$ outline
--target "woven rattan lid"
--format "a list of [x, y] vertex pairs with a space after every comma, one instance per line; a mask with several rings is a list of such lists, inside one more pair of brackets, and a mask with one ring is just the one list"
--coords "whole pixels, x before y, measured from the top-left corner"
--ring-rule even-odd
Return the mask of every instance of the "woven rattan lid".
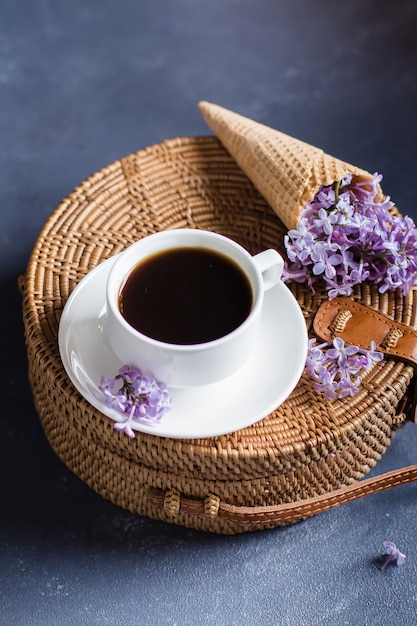
[[[111, 450], [121, 459], [139, 460], [148, 466], [168, 470], [177, 476], [203, 472], [207, 480], [244, 479], [282, 472], [286, 465], [308, 465], [314, 459], [325, 459], [316, 476], [311, 475], [308, 481], [318, 484], [313, 491], [319, 492], [361, 477], [376, 463], [389, 444], [399, 404], [413, 375], [412, 368], [398, 361], [384, 360], [365, 376], [361, 392], [353, 398], [330, 401], [313, 389], [311, 380], [305, 374], [289, 398], [265, 419], [240, 431], [205, 440], [172, 440], [139, 433], [133, 440], [115, 431], [111, 420], [92, 407], [73, 387], [64, 370], [59, 354], [57, 339], [60, 316], [68, 297], [79, 282], [91, 269], [145, 235], [164, 229], [189, 227], [213, 230], [235, 239], [252, 253], [274, 246], [284, 254], [283, 241], [286, 228], [219, 141], [213, 137], [173, 139], [129, 155], [90, 177], [64, 199], [43, 228], [29, 261], [24, 286], [24, 317], [29, 359], [29, 372], [37, 409], [47, 436], [58, 455], [82, 478], [105, 471], [104, 455]], [[415, 291], [405, 298], [396, 293], [379, 294], [375, 288], [365, 285], [355, 290], [355, 299], [405, 324], [416, 325]], [[302, 309], [309, 329], [315, 312], [326, 296], [324, 292], [312, 294], [304, 285], [296, 284], [290, 286]], [[92, 442], [103, 455], [93, 461], [88, 449]], [[76, 450], [71, 442], [74, 431], [82, 437]], [[345, 451], [343, 460], [335, 453], [341, 449]]]

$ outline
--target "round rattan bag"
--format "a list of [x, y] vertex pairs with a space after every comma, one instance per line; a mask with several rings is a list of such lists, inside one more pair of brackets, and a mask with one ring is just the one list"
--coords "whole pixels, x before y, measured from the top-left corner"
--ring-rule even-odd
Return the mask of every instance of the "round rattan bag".
[[[284, 226], [216, 137], [173, 139], [129, 155], [88, 178], [59, 205], [45, 225], [34, 248], [23, 283], [23, 309], [30, 377], [35, 404], [48, 441], [60, 458], [77, 476], [103, 497], [124, 508], [149, 517], [217, 533], [235, 533], [287, 524], [373, 491], [417, 478], [415, 466], [377, 479], [361, 480], [383, 455], [398, 424], [404, 420], [407, 395], [414, 371], [409, 362], [388, 356], [365, 376], [361, 391], [356, 397], [329, 401], [312, 387], [312, 382], [305, 373], [288, 399], [267, 417], [249, 427], [229, 434], [205, 439], [174, 439], [137, 432], [133, 439], [114, 429], [114, 422], [87, 402], [71, 383], [62, 365], [57, 340], [61, 312], [72, 291], [89, 271], [140, 238], [159, 230], [174, 228], [204, 228], [229, 236], [254, 254], [271, 246], [283, 251]], [[412, 290], [406, 298], [395, 293], [381, 295], [366, 284], [356, 290], [353, 300], [410, 329], [416, 326], [416, 292]], [[289, 285], [300, 305], [310, 334], [317, 311], [326, 300], [325, 292], [312, 294], [304, 285]]]

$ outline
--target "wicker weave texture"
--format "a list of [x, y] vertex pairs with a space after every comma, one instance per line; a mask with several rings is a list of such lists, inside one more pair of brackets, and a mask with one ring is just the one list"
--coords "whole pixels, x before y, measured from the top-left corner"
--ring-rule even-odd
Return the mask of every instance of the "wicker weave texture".
[[[176, 440], [138, 433], [133, 440], [113, 430], [113, 422], [84, 400], [69, 381], [60, 360], [57, 339], [60, 316], [70, 293], [89, 270], [143, 236], [168, 228], [201, 228], [215, 231], [237, 240], [253, 254], [271, 246], [283, 251], [283, 237], [287, 229], [254, 186], [215, 137], [172, 139], [125, 157], [87, 179], [58, 206], [42, 230], [31, 255], [25, 278], [23, 310], [31, 385], [38, 414], [51, 446], [66, 465], [95, 491], [123, 508], [157, 519], [219, 533], [235, 533], [278, 525], [268, 520], [251, 526], [233, 518], [225, 519], [218, 514], [221, 503], [245, 507], [274, 505], [328, 493], [365, 476], [386, 451], [397, 423], [405, 417], [397, 411], [413, 375], [412, 368], [394, 360], [384, 360], [365, 376], [362, 391], [354, 398], [329, 402], [312, 388], [311, 380], [304, 375], [289, 399], [265, 419], [252, 426], [224, 436], [198, 440]], [[380, 294], [366, 284], [354, 294], [356, 299], [400, 322], [416, 326], [416, 295]], [[291, 289], [301, 305], [309, 330], [314, 314], [326, 295], [307, 291], [303, 285], [293, 285]], [[196, 502], [196, 507], [181, 507], [182, 496]], [[155, 489], [163, 495], [161, 503], [155, 496]]]

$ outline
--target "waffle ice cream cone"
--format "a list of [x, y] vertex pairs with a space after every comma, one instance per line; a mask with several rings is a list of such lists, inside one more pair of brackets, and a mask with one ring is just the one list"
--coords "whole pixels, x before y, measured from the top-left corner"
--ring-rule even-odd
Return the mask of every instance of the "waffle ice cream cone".
[[198, 106], [206, 122], [283, 222], [288, 229], [295, 228], [305, 204], [312, 199], [321, 185], [329, 185], [350, 173], [362, 180], [370, 180], [373, 175], [327, 154], [323, 150], [214, 104], [202, 101]]

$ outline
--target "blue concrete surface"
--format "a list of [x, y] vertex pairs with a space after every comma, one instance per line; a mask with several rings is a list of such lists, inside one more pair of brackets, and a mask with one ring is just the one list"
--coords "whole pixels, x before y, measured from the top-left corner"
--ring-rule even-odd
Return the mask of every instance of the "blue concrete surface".
[[[415, 41], [417, 6], [412, 0], [335, 2], [299, 0], [54, 0], [4, 0], [0, 7], [0, 279], [2, 298], [1, 421], [0, 624], [7, 626], [130, 625], [175, 626], [225, 625], [342, 626], [411, 626], [417, 623], [417, 484], [411, 484], [357, 501], [285, 528], [232, 537], [210, 535], [141, 518], [110, 505], [77, 479], [55, 456], [43, 434], [30, 396], [17, 277], [23, 272], [41, 227], [59, 202], [83, 179], [119, 157], [169, 137], [210, 134], [196, 106], [200, 99], [212, 101], [315, 144], [348, 161], [384, 175], [384, 187], [402, 211], [417, 220], [416, 180], [417, 176], [417, 49]], [[391, 447], [374, 473], [417, 462], [417, 428], [411, 424], [397, 432]], [[408, 557], [404, 565], [380, 570], [383, 540], [392, 539]]]

